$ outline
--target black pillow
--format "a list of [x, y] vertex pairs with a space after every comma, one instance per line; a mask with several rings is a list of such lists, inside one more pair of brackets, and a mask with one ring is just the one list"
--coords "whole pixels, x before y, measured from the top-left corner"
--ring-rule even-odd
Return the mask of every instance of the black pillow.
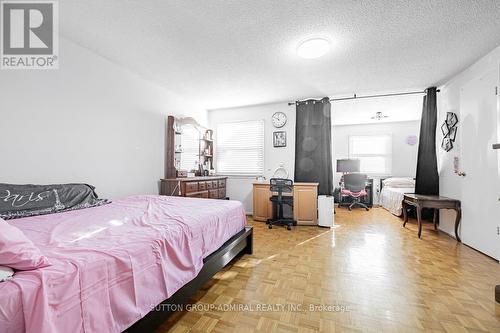
[[0, 218], [5, 219], [10, 219], [41, 215], [99, 206], [111, 202], [105, 199], [98, 199], [98, 195], [94, 191], [95, 187], [85, 184], [36, 185], [16, 185], [0, 183]]

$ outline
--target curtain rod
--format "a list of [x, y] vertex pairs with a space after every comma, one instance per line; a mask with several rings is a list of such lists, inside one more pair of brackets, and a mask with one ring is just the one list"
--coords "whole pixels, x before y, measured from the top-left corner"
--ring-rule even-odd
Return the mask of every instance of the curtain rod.
[[[331, 102], [334, 101], [352, 100], [357, 99], [375, 98], [382, 97], [400, 96], [403, 95], [424, 94], [427, 92], [425, 90], [423, 91], [406, 92], [400, 93], [396, 93], [384, 94], [374, 95], [358, 96], [355, 94], [351, 97], [340, 98], [336, 98], [330, 99]], [[294, 105], [298, 102], [289, 102], [288, 105]], [[438, 88], [437, 92], [441, 92]]]

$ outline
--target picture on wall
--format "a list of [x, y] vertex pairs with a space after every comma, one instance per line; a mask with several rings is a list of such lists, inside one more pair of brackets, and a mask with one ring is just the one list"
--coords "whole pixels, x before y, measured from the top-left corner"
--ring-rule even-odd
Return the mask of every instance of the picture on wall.
[[444, 122], [441, 127], [441, 131], [443, 135], [444, 136], [446, 137], [449, 133], [449, 129], [447, 123], [448, 122]]
[[418, 137], [415, 135], [409, 135], [406, 139], [406, 143], [411, 146], [413, 146], [417, 144], [418, 142]]
[[276, 147], [286, 147], [286, 132], [284, 131], [276, 131], [278, 132], [273, 132], [273, 146]]
[[452, 127], [449, 132], [448, 136], [451, 140], [452, 141], [454, 142], [456, 138], [457, 131], [457, 127]]
[[444, 137], [441, 145], [442, 149], [448, 152], [453, 148], [453, 144], [450, 138], [446, 137]]
[[453, 142], [455, 142], [458, 129], [457, 125], [458, 123], [458, 118], [456, 114], [452, 112], [447, 112], [446, 118], [444, 122], [441, 127], [441, 131], [443, 135], [443, 140], [441, 145], [442, 149], [448, 152], [453, 149]]
[[458, 122], [458, 119], [456, 114], [452, 112], [447, 112], [447, 117], [446, 122], [449, 128], [451, 128], [455, 127]]

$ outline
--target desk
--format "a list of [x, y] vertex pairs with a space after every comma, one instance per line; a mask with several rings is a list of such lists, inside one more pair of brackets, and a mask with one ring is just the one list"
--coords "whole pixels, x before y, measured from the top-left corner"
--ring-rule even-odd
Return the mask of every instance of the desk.
[[418, 237], [421, 237], [422, 224], [421, 217], [421, 212], [422, 208], [434, 208], [434, 228], [437, 229], [437, 212], [441, 209], [453, 209], [456, 211], [455, 228], [455, 233], [457, 241], [462, 242], [458, 234], [458, 229], [461, 218], [461, 202], [458, 200], [436, 195], [405, 194], [403, 201], [403, 209], [404, 221], [403, 226], [405, 226], [408, 220], [408, 211], [407, 213], [408, 206], [416, 206], [418, 227]]
[[[294, 183], [292, 193], [285, 193], [282, 195], [291, 195], [294, 199], [293, 215], [298, 225], [317, 225], [317, 205], [318, 187], [319, 183]], [[269, 198], [275, 193], [271, 193], [269, 187], [270, 187], [269, 183], [259, 182], [253, 182], [253, 218], [257, 221], [267, 221], [267, 219], [272, 218], [272, 204]]]

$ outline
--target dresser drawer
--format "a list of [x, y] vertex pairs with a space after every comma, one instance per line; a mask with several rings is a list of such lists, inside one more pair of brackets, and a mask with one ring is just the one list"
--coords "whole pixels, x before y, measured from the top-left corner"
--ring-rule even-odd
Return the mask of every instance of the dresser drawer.
[[220, 179], [222, 180], [218, 180], [218, 187], [221, 188], [225, 188], [226, 186], [226, 180], [224, 179]]
[[198, 190], [198, 182], [186, 182], [185, 186], [186, 196], [189, 193], [193, 192], [197, 192]]
[[226, 190], [225, 188], [221, 188], [217, 191], [219, 191], [219, 198], [221, 198], [221, 199], [226, 197]]
[[213, 186], [212, 181], [207, 181], [206, 184], [206, 189], [210, 190], [211, 188], [212, 190]]
[[188, 193], [187, 192], [186, 197], [197, 198], [209, 198], [209, 192], [207, 191], [200, 191], [202, 192], [198, 192]]
[[197, 198], [201, 198], [201, 192], [195, 192], [191, 193], [186, 193], [185, 197], [186, 195], [186, 197]]
[[211, 198], [218, 199], [219, 197], [219, 190], [217, 189], [213, 189], [208, 191], [209, 193], [209, 198]]
[[208, 183], [205, 182], [199, 182], [198, 185], [198, 190], [201, 191], [206, 190], [207, 188], [206, 184]]
[[215, 180], [213, 181], [212, 182], [212, 188], [214, 189], [218, 188], [218, 182], [219, 181]]

